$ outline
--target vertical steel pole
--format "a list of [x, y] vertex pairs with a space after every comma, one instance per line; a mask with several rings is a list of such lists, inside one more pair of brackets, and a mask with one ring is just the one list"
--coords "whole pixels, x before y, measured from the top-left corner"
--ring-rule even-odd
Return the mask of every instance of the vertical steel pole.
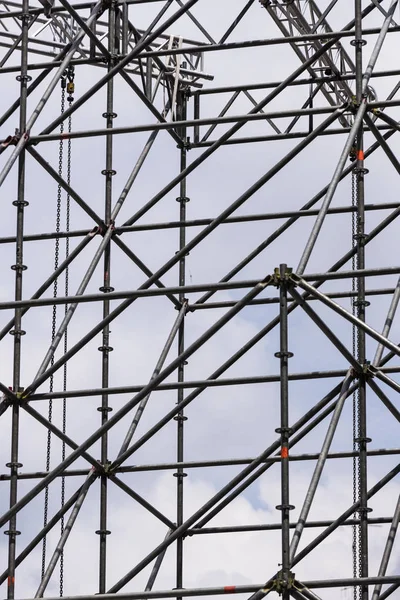
[[[179, 251], [186, 246], [186, 205], [189, 201], [187, 194], [186, 178], [183, 178], [180, 183], [180, 194], [177, 200], [180, 206]], [[184, 462], [184, 421], [188, 419], [184, 414], [184, 410], [181, 410], [174, 418], [177, 422], [177, 462]], [[183, 514], [183, 480], [186, 475], [181, 467], [174, 474], [177, 480], [177, 515], [176, 519], [178, 527], [182, 525], [184, 519]], [[176, 586], [179, 590], [183, 588], [183, 537], [178, 537], [177, 542], [176, 569]], [[186, 90], [180, 90], [177, 95], [177, 103], [176, 112], [178, 121], [184, 121], [187, 117], [187, 94]], [[182, 320], [178, 333], [178, 355], [182, 354], [185, 348], [185, 319]], [[184, 254], [179, 261], [179, 286], [185, 286], [186, 282], [186, 257]], [[183, 144], [180, 149], [180, 172], [184, 171], [187, 166], [187, 148]], [[178, 367], [178, 382], [183, 382], [185, 374], [185, 361], [181, 361]], [[177, 390], [177, 405], [184, 399], [184, 390], [182, 388]], [[178, 134], [186, 143], [187, 127], [182, 127]], [[186, 301], [183, 293], [179, 293], [179, 300], [182, 306]]]
[[[23, 150], [20, 155], [18, 161], [17, 201], [12, 202], [17, 209], [16, 230], [16, 261], [12, 268], [15, 272], [15, 300], [22, 300], [22, 286], [23, 272], [26, 268], [23, 264], [23, 243], [24, 221], [24, 210], [27, 205], [25, 198], [25, 151]], [[27, 85], [30, 78], [28, 74], [28, 34], [30, 17], [29, 16], [29, 0], [23, 0], [21, 20], [21, 67], [20, 74], [17, 78], [20, 83], [20, 103], [19, 132], [23, 135], [26, 129], [27, 111]], [[14, 506], [17, 500], [18, 469], [22, 466], [19, 462], [19, 405], [15, 402], [12, 407], [11, 456], [11, 460], [7, 465], [10, 469], [10, 507]], [[14, 337], [13, 362], [13, 392], [18, 393], [21, 389], [21, 337], [25, 333], [22, 329], [22, 310], [17, 308], [14, 317], [14, 329], [10, 332]], [[10, 517], [9, 528], [6, 532], [8, 536], [8, 579], [7, 598], [12, 600], [15, 596], [16, 542], [16, 538], [20, 533], [17, 529], [17, 516]]]
[[279, 268], [280, 302], [280, 350], [275, 355], [280, 361], [280, 427], [276, 431], [280, 434], [281, 456], [281, 504], [276, 508], [281, 511], [281, 520], [282, 528], [281, 532], [282, 546], [282, 577], [283, 591], [282, 596], [283, 600], [289, 600], [290, 596], [290, 592], [287, 588], [289, 584], [290, 576], [290, 510], [294, 508], [289, 502], [290, 498], [289, 493], [289, 436], [290, 432], [289, 423], [289, 409], [288, 405], [289, 401], [288, 378], [288, 360], [292, 355], [288, 350], [288, 305], [287, 264], [281, 264]]
[[[104, 594], [106, 590], [107, 556], [107, 537], [110, 533], [107, 527], [108, 477], [103, 473], [100, 478], [100, 517], [99, 530], [95, 533], [99, 534], [99, 593]], [[113, 165], [113, 135], [106, 135], [106, 165], [102, 173], [105, 177], [105, 208], [104, 221], [107, 228], [111, 226], [112, 200], [112, 193], [113, 189], [112, 180], [114, 174]], [[105, 324], [102, 334], [102, 344], [99, 348], [102, 362], [102, 388], [109, 388], [109, 362], [112, 349], [110, 345], [110, 331], [109, 324]], [[116, 58], [115, 37], [117, 3], [113, 0], [109, 8], [108, 23], [109, 32], [108, 39], [108, 48], [110, 55], [108, 66], [108, 72], [114, 67]], [[109, 293], [114, 289], [111, 285], [111, 241], [110, 238], [104, 251], [103, 284], [99, 291]], [[107, 89], [106, 112], [102, 114], [106, 121], [107, 129], [113, 129], [113, 121], [116, 116], [114, 112], [114, 77], [107, 82]], [[108, 414], [112, 409], [109, 405], [109, 397], [107, 393], [103, 393], [101, 406], [97, 408], [101, 414], [101, 425], [105, 424], [108, 419]], [[108, 462], [108, 432], [105, 432], [101, 438], [101, 465], [106, 466]], [[106, 298], [103, 302], [103, 318], [108, 317], [110, 310], [110, 301]]]
[[[359, 577], [368, 577], [368, 519], [367, 494], [368, 490], [367, 483], [367, 441], [366, 394], [366, 378], [360, 374], [360, 383], [358, 391], [358, 426], [357, 441], [359, 453], [358, 476], [358, 493], [360, 502], [359, 513], [360, 518], [359, 545], [354, 551], [358, 553]], [[364, 164], [363, 128], [361, 124], [358, 130], [356, 141], [356, 168], [355, 166], [357, 211], [356, 225], [357, 269], [365, 269], [365, 201], [364, 178], [366, 172]], [[355, 37], [354, 41], [356, 70], [356, 103], [358, 108], [364, 102], [368, 91], [364, 84], [363, 77], [363, 47], [365, 43], [362, 37], [362, 13], [361, 0], [355, 0]], [[366, 307], [367, 303], [365, 297], [365, 277], [358, 277], [357, 284], [356, 314], [360, 320], [365, 321]], [[358, 328], [357, 333], [357, 361], [364, 366], [366, 359], [366, 336], [364, 331]], [[368, 586], [364, 585], [360, 589], [359, 593], [361, 600], [368, 600], [369, 595]]]

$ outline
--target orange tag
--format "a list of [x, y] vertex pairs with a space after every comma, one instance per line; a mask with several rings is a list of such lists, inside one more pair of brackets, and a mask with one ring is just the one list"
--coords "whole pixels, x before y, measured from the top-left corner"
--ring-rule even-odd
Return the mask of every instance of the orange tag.
[[288, 449], [287, 447], [282, 447], [281, 450], [281, 457], [284, 458], [288, 458], [289, 454]]

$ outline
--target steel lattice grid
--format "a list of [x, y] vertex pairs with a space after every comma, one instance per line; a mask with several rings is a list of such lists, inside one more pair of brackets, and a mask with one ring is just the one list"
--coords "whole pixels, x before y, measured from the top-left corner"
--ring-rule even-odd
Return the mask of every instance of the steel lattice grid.
[[[99, 479], [91, 487], [65, 548], [64, 594], [71, 596], [109, 590], [162, 540], [177, 516], [177, 482], [183, 481], [183, 504], [185, 520], [244, 468], [244, 464], [279, 439], [280, 414], [279, 359], [273, 355], [282, 350], [278, 324], [220, 377], [228, 384], [207, 388], [184, 410], [184, 462], [203, 462], [203, 466], [185, 465], [186, 479], [176, 469], [177, 422], [172, 419], [123, 465], [145, 465], [135, 473], [119, 473], [118, 478], [162, 513], [163, 523], [108, 479], [107, 508], [107, 577], [105, 589], [99, 588]], [[330, 114], [327, 98], [319, 92], [313, 106], [327, 111], [311, 117], [305, 112], [286, 140], [256, 141], [276, 134], [265, 118], [248, 123], [234, 137], [248, 138], [248, 143], [225, 144], [187, 177], [185, 193], [175, 185], [137, 224], [165, 223], [160, 229], [115, 233], [111, 245], [111, 286], [132, 294], [148, 277], [132, 262], [132, 251], [154, 273], [180, 248], [182, 231], [190, 243], [208, 224], [177, 226], [185, 206], [187, 220], [215, 218], [304, 139], [311, 124], [314, 131]], [[329, 126], [336, 134], [321, 135], [239, 207], [232, 215], [263, 215], [261, 219], [220, 225], [185, 256], [185, 284], [202, 287], [201, 291], [182, 291], [191, 306], [291, 217], [270, 218], [266, 214], [298, 210], [328, 184], [347, 137], [343, 125], [335, 121]], [[224, 586], [246, 586], [244, 597], [275, 575], [281, 562], [280, 491], [280, 464], [275, 464], [205, 527], [277, 526], [276, 530], [198, 535], [195, 530], [184, 539], [183, 586], [188, 589], [209, 588], [208, 595], [219, 594]], [[132, 387], [130, 393], [110, 394], [111, 417], [149, 381], [178, 313], [172, 301], [163, 294], [139, 298], [111, 324], [109, 386]], [[199, 89], [200, 118], [214, 120], [234, 92], [201, 94], [211, 88], [284, 81], [301, 64], [289, 44], [261, 45], [204, 53], [204, 71], [214, 79], [200, 79], [202, 88], [193, 86], [187, 101], [188, 119], [199, 117], [194, 103]], [[295, 354], [289, 361], [289, 417], [292, 425], [343, 380], [350, 364], [299, 306], [289, 316], [289, 350]], [[232, 278], [240, 289], [221, 289], [206, 302], [222, 304], [186, 312], [182, 345], [187, 348], [273, 270], [284, 262], [295, 271], [317, 214], [301, 218]], [[105, 167], [105, 136], [72, 139], [72, 187], [102, 221], [104, 214], [105, 179], [112, 180], [114, 203], [150, 135], [150, 131], [113, 135], [113, 178], [100, 174]], [[272, 284], [256, 296], [260, 303], [246, 306], [187, 361], [181, 374], [187, 382], [201, 382], [279, 315], [279, 290]], [[87, 396], [84, 391], [102, 388], [102, 335], [98, 334], [68, 362], [68, 390], [82, 390], [67, 401], [67, 436], [81, 444], [101, 424], [101, 391]], [[179, 173], [181, 154], [169, 132], [161, 130], [115, 223], [120, 227]], [[365, 245], [366, 267], [384, 272], [367, 278], [367, 290], [383, 289], [385, 293], [368, 297], [367, 324], [381, 332], [397, 282], [396, 220]], [[339, 185], [331, 205], [340, 212], [328, 214], [305, 273], [322, 275], [305, 279], [317, 282], [352, 246], [350, 173]], [[24, 232], [32, 235], [54, 231], [57, 183], [27, 151]], [[351, 527], [346, 526], [331, 535], [293, 570], [300, 581], [352, 578]], [[397, 466], [395, 420], [373, 390], [368, 390], [367, 431], [373, 442], [367, 448], [380, 456], [368, 458], [368, 488]], [[327, 460], [308, 521], [336, 520], [352, 503], [352, 457]], [[366, 233], [371, 232], [396, 209], [396, 172], [380, 148], [365, 161], [370, 173], [365, 177]], [[23, 318], [21, 388], [30, 384], [50, 343], [52, 300], [47, 305], [31, 308]], [[290, 462], [290, 521], [296, 523], [327, 429], [328, 418], [297, 443], [293, 454], [314, 453], [313, 460]], [[396, 478], [370, 501], [369, 552], [371, 577], [376, 576], [398, 495]], [[34, 473], [45, 469], [46, 428], [21, 408], [19, 447], [20, 473]], [[24, 241], [23, 298], [29, 298], [54, 269], [54, 240]], [[158, 121], [121, 77], [114, 79], [113, 109], [118, 115], [114, 127], [138, 127]], [[245, 3], [198, 1], [192, 12], [217, 43]], [[283, 37], [264, 8], [254, 2], [227, 41], [258, 40]], [[138, 440], [198, 385], [178, 395], [174, 389], [154, 390], [137, 430]], [[107, 101], [105, 87], [72, 114], [72, 131], [104, 129]], [[196, 144], [194, 127], [188, 126], [191, 147], [186, 156], [189, 164], [254, 106], [243, 91], [226, 113], [233, 121], [216, 127], [208, 141]], [[43, 491], [18, 514], [17, 555], [42, 528]], [[16, 597], [33, 597], [40, 583], [41, 543], [16, 570]], [[102, 319], [104, 307], [100, 300], [80, 304], [68, 328], [69, 348]], [[15, 236], [17, 164], [3, 183], [2, 237]], [[308, 305], [352, 352], [352, 324], [317, 299]], [[298, 111], [309, 96], [310, 85], [290, 86], [267, 104], [267, 112]], [[97, 233], [69, 267], [70, 293], [75, 293], [103, 237]], [[352, 397], [346, 400], [330, 452], [352, 452]], [[173, 590], [182, 576], [174, 542], [165, 556], [154, 589]], [[2, 243], [2, 302], [14, 300], [15, 243]], [[131, 3], [128, 16], [137, 28], [144, 31], [166, 2]], [[75, 103], [105, 72], [104, 67], [75, 65]], [[31, 132], [31, 141], [58, 116], [61, 107], [59, 84]], [[1, 382], [12, 387], [14, 337], [7, 335], [1, 340]], [[396, 70], [395, 47], [396, 32], [389, 33], [373, 74]], [[213, 44], [185, 15], [167, 31], [201, 43]], [[109, 458], [114, 461], [133, 416], [132, 411], [109, 431]], [[82, 485], [90, 463], [80, 457], [68, 469], [81, 471], [66, 478], [66, 500]], [[333, 31], [339, 31], [354, 15], [354, 8], [339, 1], [328, 16]], [[71, 230], [91, 230], [97, 223], [71, 198]], [[20, 83], [12, 72], [3, 76], [2, 115], [18, 95]], [[42, 141], [31, 147], [57, 171], [59, 140]], [[376, 28], [362, 52], [366, 65], [384, 17], [376, 8], [365, 20], [365, 28]], [[1, 416], [3, 464], [10, 462], [11, 407]], [[387, 98], [397, 81], [396, 74], [372, 79], [378, 102]], [[351, 290], [351, 277], [325, 282], [320, 290], [333, 295]], [[120, 591], [143, 591], [154, 563], [151, 563]], [[104, 281], [104, 265], [101, 259], [84, 293], [97, 294]], [[49, 485], [50, 516], [60, 508], [60, 480]], [[164, 286], [177, 287], [180, 277], [177, 264], [160, 277]], [[300, 551], [327, 527], [304, 529]], [[344, 581], [336, 590], [316, 590], [324, 598], [350, 595]], [[33, 398], [27, 405], [47, 419], [48, 401]], [[18, 498], [22, 498], [39, 480], [18, 479]], [[2, 512], [8, 511], [9, 469], [4, 469]], [[28, 117], [46, 89], [43, 83], [28, 99]], [[61, 534], [58, 527], [46, 538], [48, 560]], [[18, 124], [17, 112], [1, 126], [5, 139]], [[169, 94], [160, 87], [153, 104], [161, 113]], [[61, 428], [62, 393], [54, 402], [54, 423]], [[52, 468], [59, 464], [62, 448], [53, 436]], [[60, 595], [57, 570], [47, 589], [47, 596]], [[3, 571], [8, 565], [8, 537], [0, 543]], [[395, 390], [375, 379], [391, 403], [396, 404]], [[255, 101], [260, 103], [272, 87], [250, 91]], [[367, 336], [367, 360], [373, 360], [377, 343]], [[29, 61], [52, 60], [53, 51], [46, 55], [29, 54]], [[88, 449], [93, 459], [101, 458], [100, 441]], [[397, 121], [396, 98], [384, 112]], [[166, 366], [179, 354], [176, 339], [167, 358]], [[55, 373], [54, 390], [62, 391], [62, 372]], [[275, 123], [288, 127], [294, 117], [282, 115]], [[351, 313], [351, 301], [339, 297], [335, 301]], [[20, 68], [20, 55], [14, 52], [8, 63]], [[397, 342], [397, 324], [395, 319], [388, 339]], [[370, 132], [365, 133], [365, 149], [376, 141]], [[2, 307], [5, 325], [15, 312]], [[343, 46], [352, 57], [351, 37], [343, 40]], [[163, 21], [180, 7], [174, 2], [163, 17]], [[397, 155], [397, 134], [393, 134], [389, 145]], [[396, 383], [396, 358], [388, 375]], [[338, 269], [352, 271], [350, 257]], [[71, 252], [83, 237], [70, 238]], [[306, 380], [296, 381], [295, 373], [310, 374]], [[394, 557], [387, 575], [397, 574]], [[107, 10], [98, 34], [107, 29]], [[59, 325], [65, 308], [61, 304], [57, 310]], [[36, 392], [47, 394], [48, 380]], [[220, 461], [221, 466], [205, 466], [205, 461]], [[3, 157], [3, 166], [13, 149], [10, 145]], [[177, 382], [176, 368], [166, 381]], [[131, 74], [140, 89], [141, 75]], [[109, 301], [112, 311], [122, 299]], [[191, 202], [176, 202], [176, 197], [187, 197]], [[201, 139], [210, 124], [200, 127]], [[51, 286], [42, 296], [51, 299]], [[304, 14], [311, 7], [302, 2]], [[55, 358], [62, 357], [62, 343]], [[382, 449], [394, 449], [390, 457]], [[61, 239], [61, 257], [66, 243]], [[159, 465], [155, 471], [144, 466]], [[175, 305], [180, 291], [174, 291]]]

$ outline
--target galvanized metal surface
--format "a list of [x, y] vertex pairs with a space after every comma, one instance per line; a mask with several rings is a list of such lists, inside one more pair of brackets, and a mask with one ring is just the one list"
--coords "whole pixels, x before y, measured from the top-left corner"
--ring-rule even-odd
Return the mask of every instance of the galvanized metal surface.
[[[3, 212], [0, 227], [0, 358], [0, 459], [0, 525], [7, 537], [0, 541], [0, 585], [8, 599], [42, 597], [95, 598], [178, 598], [232, 593], [256, 600], [266, 596], [318, 600], [377, 600], [395, 596], [400, 585], [396, 549], [400, 504], [398, 445], [399, 344], [398, 177], [400, 173], [399, 142], [398, 0], [115, 0], [79, 4], [1, 0], [0, 5], [0, 181]], [[60, 81], [69, 96], [60, 113]], [[62, 209], [54, 226], [56, 196]]]

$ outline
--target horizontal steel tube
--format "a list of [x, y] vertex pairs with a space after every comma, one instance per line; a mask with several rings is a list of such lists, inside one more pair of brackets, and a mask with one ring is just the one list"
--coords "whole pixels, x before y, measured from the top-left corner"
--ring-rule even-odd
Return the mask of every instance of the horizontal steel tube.
[[[283, 141], [291, 139], [303, 139], [309, 135], [309, 130], [307, 131], [265, 135], [263, 136], [240, 137], [232, 138], [226, 141], [224, 141], [222, 145], [237, 145], [251, 143], [260, 143], [270, 141]], [[342, 128], [330, 128], [320, 133], [320, 136], [333, 136], [348, 134], [350, 130], [347, 126]], [[208, 140], [204, 142], [192, 143], [189, 149], [204, 148], [211, 146], [215, 143], [216, 140]], [[393, 127], [388, 125], [389, 126], [379, 126], [377, 127], [379, 131], [393, 131]], [[369, 128], [364, 125], [363, 130], [365, 132], [369, 132]]]
[[[287, 211], [248, 215], [239, 215], [227, 218], [220, 225], [224, 225], [233, 223], [252, 222], [268, 220], [283, 219], [293, 217], [306, 217], [318, 215], [318, 209], [310, 209], [308, 210]], [[180, 228], [182, 224], [178, 221], [170, 221], [166, 222], [138, 224], [130, 226], [115, 227], [114, 234]], [[23, 242], [52, 240], [57, 238], [78, 237], [84, 236], [90, 233], [89, 229], [66, 232], [48, 232], [40, 234], [26, 234], [23, 239]], [[394, 202], [389, 203], [375, 204], [365, 204], [365, 211], [375, 211], [396, 209], [400, 207], [400, 203]], [[204, 218], [200, 219], [189, 220], [185, 222], [185, 227], [196, 227], [209, 225], [213, 220], [213, 218]], [[351, 206], [342, 206], [338, 207], [333, 207], [328, 210], [328, 214], [348, 214], [356, 211], [356, 208]], [[15, 243], [16, 239], [14, 235], [7, 237], [0, 237], [0, 244]]]
[[[251, 114], [234, 115], [223, 117], [213, 117], [201, 119], [191, 119], [183, 121], [164, 122], [122, 127], [116, 127], [111, 130], [107, 129], [89, 130], [77, 131], [66, 134], [59, 133], [46, 135], [30, 136], [29, 145], [34, 145], [43, 142], [57, 141], [61, 139], [73, 139], [94, 137], [163, 130], [173, 130], [183, 127], [237, 123], [244, 122], [261, 121], [269, 119], [275, 119], [316, 115], [330, 114], [343, 107], [341, 106], [335, 106], [285, 110], [281, 111], [264, 112]], [[376, 108], [395, 107], [400, 106], [400, 100], [392, 100], [388, 101], [373, 102], [367, 104], [367, 109], [371, 110]]]
[[[77, 595], [72, 597], [64, 596], [64, 600], [115, 600], [116, 597], [120, 600], [136, 600], [158, 598], [171, 598], [228, 594], [252, 593], [264, 587], [264, 583], [259, 584], [222, 587], [183, 589], [152, 591], [121, 593], [117, 596], [113, 593], [106, 594], [86, 595]], [[374, 585], [377, 583], [387, 584], [400, 582], [400, 576], [392, 575], [394, 576], [379, 577], [357, 578], [305, 581], [301, 583], [309, 588], [331, 588], [364, 585]], [[47, 600], [59, 600], [59, 597], [47, 597]]]
[[[167, 463], [127, 466], [122, 466], [115, 469], [115, 473], [123, 473], [144, 472], [182, 469], [222, 467], [241, 466], [250, 464], [255, 458], [244, 458], [242, 459], [231, 459], [208, 461], [194, 461], [177, 463]], [[367, 452], [367, 456], [394, 456], [400, 454], [400, 448], [395, 448], [391, 449], [381, 449], [371, 450]], [[289, 456], [289, 460], [294, 462], [309, 461], [313, 461], [318, 459], [320, 453], [302, 454], [298, 455], [292, 454]], [[49, 473], [44, 471], [43, 472], [19, 473], [18, 479], [41, 479]], [[357, 452], [336, 452], [328, 455], [328, 459], [345, 459], [357, 456]], [[88, 469], [65, 470], [60, 476], [72, 477], [79, 476], [86, 476], [88, 473]], [[280, 458], [277, 456], [265, 459], [262, 464], [267, 464], [279, 462]], [[0, 474], [0, 481], [9, 481], [11, 475], [5, 474]]]
[[[207, 309], [227, 308], [233, 305], [233, 301], [225, 301], [217, 302], [219, 301], [211, 302], [212, 301], [202, 304], [195, 304], [191, 306], [191, 311]], [[369, 296], [392, 295], [394, 292], [394, 288], [383, 288], [379, 289], [371, 289], [366, 291], [364, 295]], [[358, 296], [356, 291], [344, 291], [342, 292], [338, 292], [326, 293], [326, 296], [330, 298], [350, 298]], [[275, 304], [279, 303], [279, 299], [275, 298], [265, 298], [251, 301], [247, 306], [259, 306], [267, 304]], [[309, 297], [306, 302], [314, 301], [317, 299]]]
[[[181, 293], [188, 294], [211, 290], [215, 291], [222, 290], [251, 288], [260, 283], [260, 279], [244, 281], [234, 282], [205, 283], [196, 285], [141, 289], [126, 291], [97, 294], [78, 295], [66, 297], [33, 299], [17, 301], [0, 302], [0, 311], [10, 309], [28, 307], [61, 305], [66, 304], [132, 298], [137, 298]], [[367, 269], [355, 271], [341, 271], [325, 273], [307, 274], [303, 276], [304, 281], [334, 280], [389, 275], [400, 273], [400, 266], [375, 269]]]
[[400, 267], [387, 267], [389, 268], [371, 269], [361, 269], [353, 271], [341, 271], [321, 273], [303, 274], [302, 277], [305, 281], [310, 281], [348, 279], [362, 277], [397, 274], [399, 271]]
[[[210, 94], [227, 93], [244, 90], [249, 91], [261, 89], [270, 89], [276, 87], [283, 82], [279, 81], [277, 82], [268, 82], [261, 84], [250, 84], [238, 86], [233, 86], [217, 88], [206, 88], [197, 90], [192, 95], [203, 95]], [[349, 73], [344, 76], [330, 76], [298, 79], [288, 85], [287, 87], [343, 81], [351, 81], [355, 79], [355, 75]], [[73, 60], [69, 63], [75, 66], [82, 65], [92, 65], [100, 67], [106, 67], [103, 57], [94, 57], [92, 58], [83, 58]], [[35, 70], [39, 70], [56, 67], [60, 65], [61, 61], [52, 60], [48, 62], [30, 63], [27, 67], [28, 71]], [[400, 76], [400, 70], [390, 70], [388, 71], [380, 71], [372, 74], [371, 78], [393, 77]], [[0, 67], [0, 73], [11, 73], [21, 71], [19, 66]], [[128, 73], [137, 73], [133, 68], [128, 68], [124, 70]], [[54, 54], [35, 51], [33, 53], [39, 53], [50, 57]], [[10, 48], [12, 44], [4, 44], [0, 42], [0, 47]], [[0, 20], [2, 16], [0, 12]]]
[[[280, 523], [274, 523], [272, 524], [248, 525], [238, 526], [205, 527], [200, 529], [194, 528], [188, 531], [188, 536], [192, 536], [206, 534], [233, 533], [265, 531], [278, 531], [282, 528]], [[304, 524], [304, 528], [323, 528], [331, 525], [334, 521], [309, 521]], [[368, 518], [368, 525], [377, 525], [392, 523], [392, 517]], [[360, 519], [352, 519], [342, 523], [341, 526], [352, 526], [360, 523]], [[294, 522], [289, 524], [290, 529], [296, 529], [296, 522]]]
[[319, 107], [311, 109], [295, 109], [284, 111], [275, 111], [268, 113], [260, 113], [235, 115], [224, 117], [213, 117], [201, 119], [191, 119], [183, 121], [161, 122], [139, 125], [135, 125], [123, 127], [116, 127], [111, 130], [105, 129], [78, 131], [72, 132], [67, 135], [58, 133], [54, 134], [31, 136], [29, 143], [33, 145], [43, 142], [57, 141], [61, 139], [71, 139], [115, 135], [142, 132], [149, 132], [159, 130], [173, 130], [184, 127], [198, 126], [216, 124], [225, 124], [245, 122], [260, 121], [272, 118], [276, 119], [297, 116], [307, 116], [321, 114], [330, 114], [343, 107], [341, 106], [327, 107]]
[[[224, 86], [212, 88], [204, 88], [193, 93], [194, 96], [210, 95], [230, 93], [233, 93], [237, 91], [251, 91], [269, 89], [276, 87], [282, 83], [282, 81], [274, 81], [276, 82], [252, 83], [238, 85]], [[354, 73], [346, 73], [346, 75], [332, 75], [320, 77], [299, 78], [287, 86], [289, 87], [306, 85], [317, 85], [321, 83], [331, 83], [344, 80], [347, 81], [353, 81], [356, 77]], [[396, 69], [392, 70], [377, 71], [372, 73], [371, 78], [385, 78], [393, 76], [395, 77], [400, 76], [400, 69]]]
[[[30, 63], [27, 67], [28, 71], [50, 69], [61, 65], [62, 60], [53, 60], [53, 61], [34, 63]], [[103, 59], [97, 58], [90, 58], [86, 59], [75, 59], [70, 61], [70, 65], [76, 66], [81, 65], [92, 65], [105, 67]], [[10, 66], [6, 67], [0, 67], [0, 74], [19, 72], [20, 68], [19, 66]], [[0, 43], [0, 46], [5, 47], [9, 47], [7, 46]]]
[[[181, 127], [200, 127], [203, 125], [222, 125], [230, 123], [238, 123], [256, 121], [264, 121], [268, 119], [285, 119], [289, 117], [307, 117], [313, 115], [321, 115], [330, 114], [343, 107], [341, 106], [320, 106], [322, 107], [296, 109], [256, 113], [254, 114], [234, 115], [227, 117], [211, 117], [204, 119], [189, 119], [185, 121], [173, 121], [170, 123], [152, 123], [141, 125], [135, 125], [124, 127], [114, 127], [111, 131], [108, 129], [100, 129], [81, 131], [73, 131], [67, 134], [54, 133], [46, 135], [31, 136], [29, 140], [29, 145], [35, 145], [42, 142], [51, 142], [60, 140], [96, 137], [114, 135], [119, 135], [129, 133], [140, 133], [147, 131], [174, 130]], [[376, 108], [380, 108], [400, 106], [400, 100], [387, 100], [389, 101], [371, 102], [367, 105], [367, 109], [371, 110]]]
[[[182, 389], [188, 389], [200, 387], [218, 387], [236, 385], [245, 385], [271, 383], [276, 383], [280, 381], [280, 377], [277, 373], [272, 375], [245, 377], [200, 380], [177, 382], [171, 382], [160, 384], [154, 391], [160, 391]], [[83, 389], [55, 392], [48, 392], [33, 394], [29, 399], [30, 402], [48, 399], [66, 398], [96, 396], [104, 394], [111, 395], [129, 393], [135, 393], [141, 391], [146, 384], [141, 385], [112, 387], [107, 388]], [[294, 373], [288, 375], [290, 381], [322, 379], [331, 378], [340, 378], [345, 376], [347, 371], [343, 369], [344, 370], [318, 371]], [[396, 373], [400, 372], [400, 367], [381, 368], [380, 371], [388, 373]]]
[[[131, 4], [143, 4], [164, 1], [162, 0], [119, 0], [116, 5]], [[23, 15], [22, 11], [12, 11], [4, 13], [0, 13], [0, 19], [11, 18], [17, 17]], [[73, 4], [72, 7], [76, 10], [84, 10], [92, 7], [93, 3], [91, 2], [85, 2], [78, 4]], [[40, 14], [44, 14], [44, 8], [33, 8], [28, 11], [28, 14], [33, 15]], [[66, 9], [63, 7], [54, 7], [52, 10], [52, 14], [56, 14], [66, 12]], [[6, 4], [17, 8], [21, 6], [21, 4], [16, 2], [11, 2], [7, 0]]]
[[[157, 57], [199, 52], [200, 53], [220, 51], [244, 49], [268, 46], [273, 46], [312, 41], [324, 41], [345, 38], [353, 38], [355, 34], [354, 30], [343, 30], [336, 32], [319, 33], [313, 34], [308, 34], [301, 36], [291, 36], [267, 39], [251, 40], [239, 42], [233, 42], [221, 44], [208, 44], [163, 50], [149, 51], [145, 56], [152, 57]], [[362, 33], [365, 35], [376, 35], [380, 33], [381, 28], [365, 28]], [[400, 26], [390, 27], [387, 33], [396, 33], [400, 31]]]

